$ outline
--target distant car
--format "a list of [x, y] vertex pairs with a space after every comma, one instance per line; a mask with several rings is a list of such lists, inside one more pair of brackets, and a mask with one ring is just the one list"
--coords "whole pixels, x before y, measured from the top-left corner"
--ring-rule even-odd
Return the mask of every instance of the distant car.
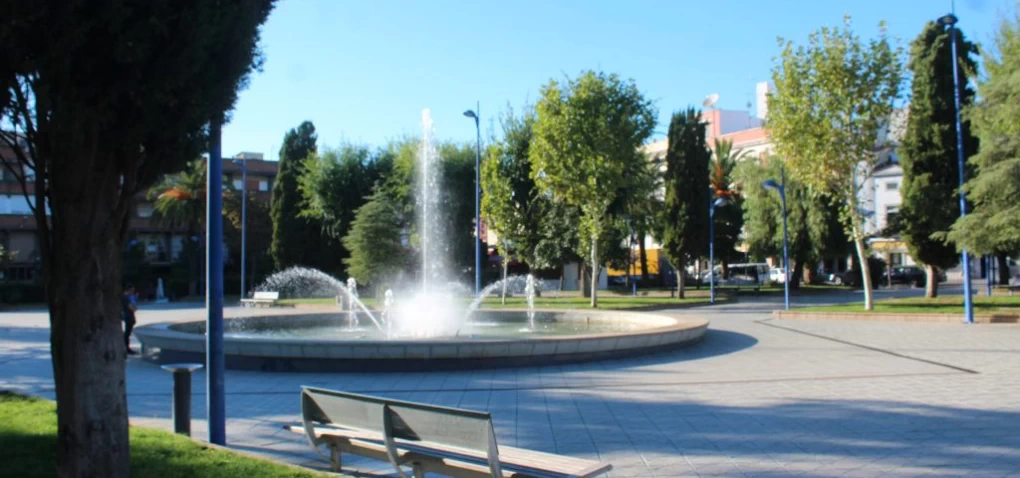
[[[927, 276], [925, 270], [916, 266], [901, 266], [894, 267], [889, 275], [893, 284], [910, 284], [919, 287], [925, 286], [927, 282]], [[937, 277], [939, 282], [944, 282], [947, 280], [945, 272], [940, 270]]]
[[784, 283], [786, 279], [785, 269], [781, 268], [771, 268], [769, 271], [769, 281], [775, 283]]

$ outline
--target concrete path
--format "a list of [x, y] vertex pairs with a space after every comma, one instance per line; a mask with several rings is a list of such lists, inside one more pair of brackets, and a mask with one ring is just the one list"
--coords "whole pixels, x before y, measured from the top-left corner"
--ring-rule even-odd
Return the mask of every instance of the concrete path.
[[[781, 296], [676, 312], [704, 316], [713, 322], [703, 343], [668, 354], [578, 365], [482, 371], [402, 374], [275, 374], [227, 371], [228, 441], [231, 446], [310, 466], [324, 466], [301, 438], [280, 428], [299, 419], [298, 386], [310, 385], [492, 412], [501, 444], [608, 461], [614, 465], [613, 477], [733, 476], [921, 476], [1020, 476], [1020, 326], [772, 320], [767, 312], [781, 305]], [[0, 387], [52, 397], [52, 384], [45, 314], [37, 312], [0, 314]], [[154, 365], [134, 358], [128, 362], [128, 396], [133, 423], [170, 429], [170, 376]], [[202, 318], [201, 308], [166, 308], [140, 312], [142, 323]], [[205, 436], [204, 374], [195, 375], [195, 436]], [[354, 460], [348, 470], [364, 476], [391, 475], [385, 463]], [[818, 303], [856, 300], [856, 294], [798, 300]], [[233, 308], [227, 314], [245, 313]]]

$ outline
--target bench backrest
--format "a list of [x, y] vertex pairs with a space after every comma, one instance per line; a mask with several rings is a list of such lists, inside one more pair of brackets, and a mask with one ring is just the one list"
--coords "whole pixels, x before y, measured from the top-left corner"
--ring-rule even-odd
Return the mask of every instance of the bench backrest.
[[305, 427], [313, 446], [317, 445], [312, 427], [314, 423], [382, 434], [391, 460], [401, 476], [405, 476], [397, 464], [396, 453], [396, 439], [411, 442], [428, 442], [483, 453], [486, 457], [493, 477], [502, 477], [497, 446], [491, 417], [488, 413], [429, 405], [308, 387], [302, 387], [302, 414]]
[[253, 293], [253, 299], [270, 300], [279, 300], [279, 292], [273, 291], [258, 291]]

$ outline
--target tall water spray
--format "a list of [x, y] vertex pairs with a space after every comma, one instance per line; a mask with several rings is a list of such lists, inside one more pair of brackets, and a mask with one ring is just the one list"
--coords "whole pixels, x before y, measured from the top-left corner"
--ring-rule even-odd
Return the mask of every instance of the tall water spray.
[[444, 231], [438, 218], [442, 199], [441, 190], [441, 161], [435, 146], [433, 126], [430, 110], [424, 109], [422, 113], [422, 122], [423, 134], [418, 156], [418, 165], [420, 172], [417, 201], [419, 205], [419, 236], [421, 251], [422, 294], [428, 295], [436, 285], [448, 282], [445, 264]]

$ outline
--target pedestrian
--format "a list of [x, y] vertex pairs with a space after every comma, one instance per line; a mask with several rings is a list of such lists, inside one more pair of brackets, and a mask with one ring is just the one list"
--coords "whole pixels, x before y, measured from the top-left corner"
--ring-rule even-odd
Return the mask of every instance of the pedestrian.
[[122, 311], [122, 319], [124, 322], [124, 341], [127, 354], [132, 355], [138, 354], [130, 346], [130, 339], [133, 328], [136, 323], [135, 313], [137, 309], [137, 297], [134, 285], [128, 284], [125, 288], [121, 297]]

